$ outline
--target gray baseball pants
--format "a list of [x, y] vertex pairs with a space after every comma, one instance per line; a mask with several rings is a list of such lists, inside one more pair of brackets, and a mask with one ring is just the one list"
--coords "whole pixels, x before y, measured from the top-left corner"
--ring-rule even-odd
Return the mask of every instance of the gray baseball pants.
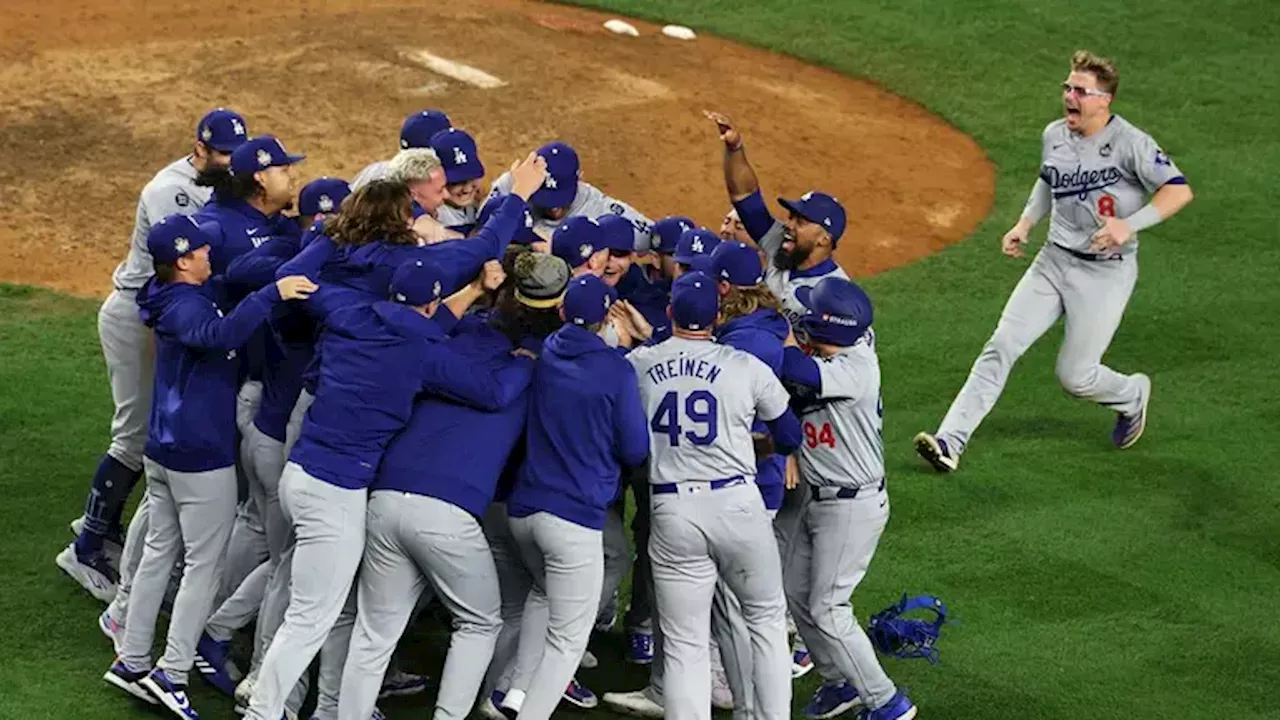
[[293, 527], [295, 539], [291, 569], [290, 599], [284, 618], [264, 656], [251, 702], [245, 717], [251, 720], [278, 720], [285, 706], [286, 698], [324, 643], [342, 610], [354, 580], [364, 546], [367, 491], [344, 489], [313, 477], [297, 464], [289, 461], [285, 467], [280, 483], [282, 509]]
[[520, 556], [520, 551], [512, 537], [505, 503], [495, 502], [488, 506], [482, 519], [483, 529], [497, 574], [500, 597], [501, 628], [485, 680], [483, 693], [486, 697], [495, 690], [507, 691], [518, 673], [531, 676], [533, 667], [518, 672], [516, 667], [517, 652], [526, 603], [533, 581]]
[[1046, 244], [1038, 253], [1008, 299], [995, 330], [977, 358], [966, 381], [936, 432], [954, 452], [961, 452], [980, 423], [993, 408], [1003, 390], [1013, 366], [1026, 350], [1065, 314], [1065, 333], [1054, 370], [1061, 384], [1069, 394], [1094, 401], [1122, 414], [1134, 414], [1141, 408], [1141, 383], [1131, 375], [1121, 375], [1100, 362], [1117, 330], [1138, 277], [1136, 254], [1120, 260], [1092, 261], [1080, 259], [1053, 244]]
[[884, 488], [864, 487], [854, 499], [811, 499], [807, 505], [797, 532], [792, 539], [785, 565], [784, 588], [799, 634], [805, 639], [818, 673], [828, 682], [850, 681], [868, 708], [875, 709], [887, 703], [896, 694], [896, 688], [880, 665], [871, 642], [852, 612], [851, 594], [865, 575], [891, 511]]
[[485, 536], [475, 518], [461, 508], [435, 498], [394, 491], [372, 492], [367, 512], [366, 547], [359, 574], [357, 613], [342, 683], [338, 720], [367, 720], [373, 710], [389, 660], [424, 587], [431, 584], [454, 618], [454, 628], [442, 675], [434, 713], [435, 720], [461, 720], [469, 715], [482, 685], [502, 625], [498, 575]]
[[195, 647], [210, 611], [214, 595], [221, 581], [225, 549], [235, 514], [235, 475], [232, 467], [197, 473], [183, 473], [170, 470], [144, 457], [149, 508], [149, 525], [142, 559], [132, 579], [133, 592], [125, 622], [125, 635], [120, 656], [129, 667], [138, 668], [148, 667], [157, 618], [174, 565], [182, 552], [185, 566], [171, 614], [165, 652], [156, 666], [166, 671], [175, 682], [184, 684], [194, 659]]
[[664, 707], [669, 720], [710, 720], [710, 682], [709, 635], [711, 608], [717, 581], [722, 577], [741, 603], [752, 646], [752, 671], [756, 717], [768, 720], [790, 718], [791, 686], [781, 568], [770, 520], [756, 487], [748, 482], [711, 491], [709, 483], [678, 483], [676, 493], [654, 494], [650, 546], [659, 619], [664, 645]]
[[98, 329], [115, 409], [111, 424], [111, 440], [107, 453], [124, 465], [135, 471], [143, 467], [143, 452], [147, 437], [154, 386], [154, 332], [141, 322], [134, 290], [114, 290], [104, 302], [98, 313]]
[[525, 684], [520, 677], [513, 682], [512, 690], [524, 690], [525, 696], [519, 710], [521, 720], [547, 720], [555, 709], [578, 667], [587, 645], [598, 609], [604, 573], [602, 531], [580, 526], [544, 511], [526, 517], [510, 519], [511, 533], [533, 582], [525, 607], [519, 643], [517, 667], [529, 666], [528, 658], [536, 658], [535, 669]]

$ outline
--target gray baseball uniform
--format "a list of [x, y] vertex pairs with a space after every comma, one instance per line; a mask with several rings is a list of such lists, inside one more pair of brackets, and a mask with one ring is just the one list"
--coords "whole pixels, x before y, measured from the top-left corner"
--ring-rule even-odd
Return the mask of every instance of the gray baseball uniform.
[[152, 258], [147, 249], [147, 236], [152, 225], [168, 215], [179, 213], [192, 216], [210, 199], [211, 189], [195, 185], [196, 170], [189, 156], [173, 162], [158, 172], [143, 188], [135, 214], [135, 223], [127, 256], [117, 267], [113, 274], [114, 290], [103, 303], [98, 316], [98, 329], [108, 373], [115, 410], [111, 426], [111, 443], [107, 453], [132, 470], [141, 470], [154, 382], [154, 357], [153, 332], [140, 321], [135, 293], [154, 273]]
[[[186, 569], [182, 582], [182, 602], [175, 603], [170, 619], [165, 654], [155, 666], [164, 670], [177, 683], [186, 684], [188, 670], [194, 662], [195, 646], [209, 613], [223, 567], [225, 547], [230, 534], [235, 508], [235, 473], [232, 467], [197, 473], [175, 472], [144, 457], [149, 502], [149, 525], [146, 541], [147, 549], [132, 579], [134, 595], [129, 603], [120, 658], [130, 667], [149, 667], [156, 622], [174, 564], [185, 550]], [[179, 515], [187, 517], [180, 523]]]
[[798, 453], [799, 470], [811, 498], [803, 505], [799, 526], [789, 543], [783, 580], [792, 616], [821, 676], [829, 683], [850, 682], [868, 708], [876, 709], [891, 700], [897, 690], [880, 665], [870, 641], [852, 613], [850, 596], [865, 574], [889, 516], [883, 456], [880, 372], [873, 332], [868, 332], [861, 340], [829, 357], [816, 358], [822, 389], [799, 410], [805, 439]]
[[431, 497], [389, 490], [371, 492], [368, 509], [367, 539], [358, 582], [358, 610], [342, 682], [338, 720], [367, 720], [375, 706], [379, 689], [392, 652], [406, 626], [419, 596], [428, 583], [435, 587], [455, 621], [433, 717], [439, 720], [466, 718], [475, 701], [501, 628], [498, 575], [485, 536], [475, 518], [455, 505]]
[[756, 473], [750, 427], [755, 417], [772, 420], [784, 415], [790, 398], [767, 365], [749, 354], [713, 342], [673, 338], [658, 345], [633, 351], [628, 357], [638, 372], [641, 397], [654, 429], [650, 462], [652, 501], [650, 552], [663, 646], [664, 706], [668, 719], [710, 718], [710, 664], [708, 653], [711, 606], [717, 580], [723, 577], [740, 601], [751, 636], [755, 711], [759, 718], [790, 718], [790, 661], [787, 643], [781, 566], [769, 516], [752, 481]]
[[457, 207], [444, 203], [436, 210], [436, 219], [446, 227], [455, 227], [467, 225], [473, 225], [477, 222], [480, 208], [474, 205], [463, 207]]
[[483, 529], [498, 576], [502, 627], [496, 642], [493, 657], [486, 676], [482, 695], [486, 697], [496, 690], [506, 691], [512, 687], [516, 676], [531, 677], [536, 665], [536, 658], [524, 669], [517, 668], [517, 648], [523, 622], [525, 604], [532, 586], [532, 580], [520, 557], [520, 551], [511, 535], [506, 503], [494, 502], [489, 505], [483, 518]]
[[[627, 218], [633, 225], [635, 237], [635, 251], [648, 252], [652, 247], [650, 233], [652, 221], [627, 203], [614, 199], [589, 183], [579, 181], [576, 195], [567, 212], [566, 217], [582, 216], [594, 219], [603, 215], [616, 214]], [[541, 216], [534, 210], [535, 225], [534, 231], [544, 237], [548, 237], [562, 222]], [[512, 182], [508, 173], [504, 173], [492, 185], [488, 200], [511, 193]]]
[[1010, 295], [994, 332], [973, 365], [968, 379], [954, 401], [936, 433], [956, 453], [962, 452], [974, 431], [994, 406], [1017, 359], [1062, 316], [1066, 316], [1065, 336], [1056, 363], [1056, 375], [1066, 391], [1124, 414], [1135, 414], [1143, 404], [1144, 385], [1137, 376], [1120, 374], [1100, 362], [1117, 329], [1137, 279], [1137, 234], [1114, 254], [1090, 255], [1091, 236], [1102, 226], [1101, 216], [1126, 217], [1141, 209], [1151, 194], [1168, 182], [1182, 182], [1182, 174], [1151, 136], [1115, 115], [1107, 127], [1086, 138], [1068, 130], [1064, 119], [1050, 123], [1042, 135], [1042, 168], [1023, 215], [1037, 222], [1051, 205], [1052, 211], [1047, 241]]

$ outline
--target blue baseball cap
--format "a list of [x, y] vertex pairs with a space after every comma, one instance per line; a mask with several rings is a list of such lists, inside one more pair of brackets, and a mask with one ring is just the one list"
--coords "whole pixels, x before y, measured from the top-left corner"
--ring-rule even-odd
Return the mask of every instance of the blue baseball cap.
[[651, 229], [651, 249], [656, 252], [669, 255], [674, 253], [681, 236], [685, 231], [693, 229], [696, 225], [690, 218], [682, 216], [669, 216], [654, 223]]
[[429, 148], [432, 136], [452, 126], [451, 121], [443, 111], [437, 110], [425, 110], [410, 115], [405, 119], [400, 132], [400, 149], [419, 148]]
[[569, 217], [558, 226], [552, 235], [551, 246], [551, 253], [565, 261], [572, 270], [586, 263], [594, 253], [604, 248], [604, 233], [597, 221], [581, 216]]
[[606, 316], [609, 309], [617, 299], [617, 292], [595, 275], [583, 275], [570, 281], [564, 296], [563, 305], [564, 317], [567, 322], [577, 325], [593, 325], [601, 322]]
[[817, 341], [839, 346], [847, 346], [855, 344], [871, 326], [873, 321], [873, 310], [871, 300], [864, 290], [852, 281], [836, 277], [826, 277], [811, 287], [797, 287], [795, 293], [796, 298], [808, 311], [800, 320], [800, 325]]
[[201, 247], [212, 244], [213, 240], [212, 236], [198, 225], [192, 217], [180, 214], [173, 214], [164, 218], [149, 229], [147, 237], [147, 248], [155, 262], [172, 265], [176, 260]]
[[[689, 229], [682, 233], [676, 247], [673, 258], [676, 262], [690, 266], [699, 265], [708, 260], [711, 254], [721, 241], [717, 234], [704, 228]], [[697, 268], [703, 270], [706, 266]]]
[[633, 224], [628, 220], [620, 215], [612, 214], [606, 214], [595, 219], [602, 231], [602, 246], [612, 251], [619, 251], [625, 253], [630, 253], [634, 251], [635, 239], [635, 229]]
[[422, 306], [440, 298], [445, 275], [435, 263], [418, 259], [405, 262], [397, 268], [393, 274], [390, 284], [391, 299], [396, 302], [413, 306]]
[[719, 295], [716, 281], [703, 272], [695, 270], [682, 275], [673, 282], [670, 305], [672, 313], [672, 319], [676, 326], [690, 330], [703, 330], [710, 329], [716, 320], [719, 310]]
[[250, 139], [238, 147], [231, 155], [230, 170], [233, 175], [250, 175], [272, 167], [293, 165], [301, 161], [307, 156], [290, 154], [276, 137], [271, 135], [264, 135]]
[[222, 152], [229, 153], [233, 151], [246, 141], [247, 137], [246, 123], [243, 117], [234, 111], [221, 107], [213, 110], [204, 115], [198, 123], [196, 131], [196, 139], [209, 147]]
[[444, 168], [447, 183], [452, 184], [466, 182], [470, 180], [481, 178], [485, 175], [485, 169], [479, 158], [476, 142], [470, 134], [460, 129], [451, 127], [433, 135], [430, 141], [430, 148], [436, 152]]
[[781, 197], [777, 200], [782, 206], [808, 220], [824, 227], [833, 239], [833, 244], [839, 240], [845, 230], [846, 222], [846, 213], [839, 201], [831, 196], [821, 192], [811, 191], [801, 196], [798, 200], [789, 200]]
[[575, 150], [567, 144], [557, 141], [540, 147], [536, 152], [546, 160], [547, 172], [542, 187], [530, 197], [529, 203], [540, 208], [558, 208], [570, 206], [577, 194], [577, 185], [580, 174], [580, 165], [578, 156]]
[[342, 179], [325, 176], [316, 179], [304, 186], [299, 194], [298, 209], [300, 215], [308, 218], [321, 213], [327, 214], [335, 212], [343, 201], [351, 192], [348, 183]]
[[709, 261], [712, 275], [715, 279], [725, 281], [734, 286], [743, 287], [752, 287], [763, 281], [763, 269], [759, 254], [755, 248], [741, 241], [721, 242], [712, 252]]
[[[518, 226], [511, 242], [520, 245], [526, 245], [543, 240], [534, 231], [534, 217], [526, 204], [522, 210], [522, 221]], [[495, 197], [483, 206], [478, 216], [473, 232], [483, 227], [502, 203], [503, 197]]]

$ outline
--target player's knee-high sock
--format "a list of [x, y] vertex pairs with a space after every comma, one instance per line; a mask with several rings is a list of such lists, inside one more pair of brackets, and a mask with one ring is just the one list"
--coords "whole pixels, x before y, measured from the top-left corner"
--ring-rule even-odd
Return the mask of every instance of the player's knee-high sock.
[[134, 471], [108, 454], [104, 456], [95, 473], [85, 507], [83, 528], [76, 542], [77, 555], [88, 556], [101, 551], [104, 536], [114, 527], [119, 527], [119, 519], [130, 493], [141, 475], [141, 471]]

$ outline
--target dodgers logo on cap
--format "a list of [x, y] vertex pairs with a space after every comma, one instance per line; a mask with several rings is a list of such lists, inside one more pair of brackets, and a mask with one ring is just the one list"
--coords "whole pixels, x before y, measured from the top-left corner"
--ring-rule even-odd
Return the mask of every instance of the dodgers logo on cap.
[[465, 164], [468, 160], [467, 156], [464, 151], [460, 148], [454, 147], [454, 162], [459, 165]]
[[318, 200], [318, 207], [323, 212], [331, 212], [334, 206], [332, 199], [327, 195], [321, 195]]
[[264, 149], [259, 149], [256, 155], [256, 159], [259, 166], [263, 168], [270, 166], [272, 159], [271, 153]]
[[174, 247], [176, 252], [180, 255], [184, 255], [190, 250], [190, 241], [184, 237], [179, 237], [174, 239]]

